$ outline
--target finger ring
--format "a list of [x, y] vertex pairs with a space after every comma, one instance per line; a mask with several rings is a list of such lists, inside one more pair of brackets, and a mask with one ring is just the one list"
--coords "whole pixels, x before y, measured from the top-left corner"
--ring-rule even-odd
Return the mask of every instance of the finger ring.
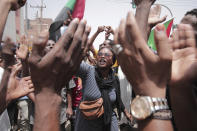
[[112, 49], [116, 55], [120, 55], [118, 54], [123, 51], [123, 47], [119, 44], [116, 44], [112, 46]]

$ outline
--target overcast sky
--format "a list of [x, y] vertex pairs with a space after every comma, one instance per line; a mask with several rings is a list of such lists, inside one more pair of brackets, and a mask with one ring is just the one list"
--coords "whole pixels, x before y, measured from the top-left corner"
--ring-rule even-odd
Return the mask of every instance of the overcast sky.
[[[114, 29], [118, 26], [121, 19], [121, 18], [125, 18], [126, 15], [128, 11], [133, 10], [131, 11], [135, 12], [130, 3], [133, 0], [86, 0], [86, 5], [84, 18], [86, 19], [88, 23], [92, 28], [91, 35], [96, 31], [98, 26], [101, 25], [111, 25]], [[157, 0], [156, 4], [157, 3], [162, 4], [168, 7], [169, 7], [175, 18], [175, 23], [179, 23], [180, 19], [182, 18], [187, 11], [197, 7], [197, 0]], [[65, 6], [67, 0], [44, 0], [44, 5], [46, 5], [46, 8], [44, 9], [43, 16], [46, 18], [50, 18], [54, 19], [63, 6]], [[32, 19], [36, 18], [37, 11], [39, 14], [40, 12], [38, 9], [28, 8], [28, 17]], [[101, 44], [104, 39], [104, 33], [101, 33], [94, 43], [95, 47], [99, 48], [98, 47], [98, 45]], [[42, 0], [28, 0], [28, 7], [30, 7], [30, 5], [40, 5], [41, 1]], [[172, 18], [169, 12], [166, 8], [162, 7], [162, 15], [168, 14], [168, 19]]]

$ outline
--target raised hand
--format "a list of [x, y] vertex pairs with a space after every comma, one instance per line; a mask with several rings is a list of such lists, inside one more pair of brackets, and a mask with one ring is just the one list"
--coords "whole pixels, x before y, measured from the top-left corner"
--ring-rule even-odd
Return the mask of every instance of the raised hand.
[[[158, 52], [158, 56], [152, 53], [152, 52], [147, 45], [140, 32], [138, 26], [132, 13], [128, 13], [126, 21], [122, 20], [119, 27], [118, 33], [116, 33], [115, 38], [116, 42], [121, 44], [123, 46], [123, 50], [118, 56], [118, 61], [119, 61], [124, 73], [126, 74], [127, 78], [131, 83], [133, 87], [136, 94], [142, 95], [146, 95], [154, 97], [165, 97], [165, 89], [168, 82], [170, 78], [171, 70], [172, 53], [170, 43], [169, 45], [168, 39], [165, 33], [165, 29], [164, 25], [158, 25], [156, 28], [155, 35], [157, 46]], [[125, 59], [126, 58], [129, 60], [125, 61]]]
[[72, 15], [70, 11], [67, 12], [68, 17], [69, 18], [64, 21], [64, 25], [68, 26], [73, 19]]
[[57, 43], [55, 45], [52, 50], [45, 55], [43, 57], [44, 48], [48, 39], [47, 39], [46, 35], [40, 36], [37, 41], [35, 41], [33, 46], [32, 53], [29, 59], [29, 62], [32, 80], [35, 86], [35, 90], [39, 92], [42, 91], [42, 88], [47, 88], [53, 91], [57, 92], [61, 91], [61, 88], [69, 81], [71, 77], [77, 70], [81, 62], [82, 58], [83, 51], [87, 48], [87, 39], [90, 32], [90, 27], [86, 25], [86, 21], [85, 20], [79, 21], [78, 19], [74, 19], [70, 24], [67, 30]]
[[34, 91], [33, 84], [31, 80], [31, 77], [30, 76], [28, 77], [21, 78], [20, 81], [17, 77], [18, 72], [21, 70], [22, 66], [21, 64], [18, 64], [13, 66], [11, 74], [8, 82], [7, 93], [7, 95], [10, 97], [7, 99], [12, 100], [13, 100], [29, 94], [30, 93]]
[[14, 98], [14, 99], [21, 98], [19, 97], [25, 96], [35, 91], [34, 90], [33, 84], [31, 80], [31, 78], [29, 75], [28, 77], [24, 77], [20, 79], [17, 87], [14, 91], [15, 91], [14, 96], [13, 94]]
[[191, 26], [189, 25], [182, 24], [178, 25], [178, 30], [175, 30], [172, 35], [172, 39], [173, 55], [172, 69], [171, 84], [174, 85], [180, 85], [188, 83], [193, 83], [192, 80], [193, 82], [196, 78], [197, 73], [195, 68], [197, 68], [196, 48], [195, 45], [196, 45], [195, 40], [194, 32]]
[[[155, 35], [155, 39], [158, 52], [158, 55], [156, 55], [150, 50], [145, 41], [143, 37], [135, 20], [135, 18], [131, 12], [129, 12], [126, 19], [121, 21], [118, 31], [115, 34], [115, 42], [121, 44], [123, 48], [116, 46], [112, 47], [112, 48], [116, 47], [118, 51], [117, 54], [119, 63], [128, 80], [129, 80], [133, 88], [136, 95], [148, 96], [153, 97], [165, 98], [166, 92], [166, 86], [169, 81], [171, 74], [172, 52], [170, 43], [165, 32], [165, 28], [162, 24], [157, 26], [154, 33]], [[158, 130], [162, 128], [164, 130], [173, 130], [172, 126], [171, 121], [164, 121], [153, 119], [146, 119], [145, 121], [141, 121], [137, 124], [139, 124], [139, 129], [145, 131], [154, 130]]]
[[105, 28], [105, 32], [109, 34], [112, 33], [110, 34], [114, 34], [114, 31], [112, 27], [110, 26], [106, 26]]
[[86, 51], [86, 52], [90, 50], [93, 54], [95, 58], [96, 55], [96, 52], [94, 46], [93, 45], [94, 41], [99, 34], [105, 30], [105, 26], [99, 26], [97, 30], [93, 35], [88, 41], [89, 47]]
[[[174, 31], [172, 36], [171, 43], [173, 48], [173, 52], [172, 71], [170, 85], [169, 89], [170, 95], [171, 106], [174, 117], [175, 122], [178, 130], [196, 130], [197, 126], [195, 122], [196, 121], [197, 121], [196, 115], [197, 117], [196, 109], [197, 111], [197, 104], [196, 97], [194, 93], [193, 87], [196, 86], [197, 68], [196, 48], [195, 43], [196, 45], [195, 39], [194, 32], [191, 26], [189, 25], [180, 24], [179, 26], [178, 24], [178, 29]], [[182, 118], [187, 118], [186, 122], [181, 121]]]
[[28, 41], [29, 42], [25, 36], [22, 36], [20, 39], [20, 45], [19, 49], [16, 50], [16, 55], [18, 58], [19, 59], [20, 59], [22, 66], [22, 74], [23, 78], [24, 76], [28, 76], [30, 75], [29, 73], [28, 58], [29, 52], [29, 48], [28, 43], [29, 45]]
[[97, 30], [97, 32], [101, 33], [102, 32], [105, 30], [105, 26], [99, 26]]
[[72, 15], [70, 11], [68, 11], [67, 14], [68, 14], [68, 18], [72, 21], [73, 19]]
[[51, 50], [46, 54], [44, 54], [44, 49], [48, 40], [47, 34], [43, 34], [34, 42], [31, 56], [29, 57], [29, 61], [31, 76], [35, 89], [35, 122], [34, 131], [55, 131], [59, 130], [59, 111], [60, 105], [62, 100], [60, 94], [61, 89], [66, 85], [73, 75], [78, 69], [81, 62], [83, 58], [84, 50], [87, 49], [88, 44], [87, 43], [88, 36], [90, 32], [90, 28], [91, 27], [87, 26], [85, 19], [80, 21], [78, 19], [74, 19], [69, 25], [67, 30]]
[[161, 6], [160, 5], [156, 5], [150, 9], [149, 17], [148, 20], [148, 24], [150, 27], [151, 28], [160, 23], [164, 22], [166, 20], [167, 16], [167, 15], [164, 16], [160, 18], [161, 10]]
[[106, 26], [105, 29], [105, 33], [106, 31], [105, 35], [105, 39], [106, 41], [109, 37], [111, 33], [112, 34], [114, 35], [114, 31], [111, 26]]
[[110, 34], [106, 33], [105, 34], [105, 40], [109, 39]]
[[20, 45], [20, 47], [16, 52], [17, 57], [21, 59], [22, 60], [26, 60], [28, 56], [28, 50], [29, 50], [27, 45]]
[[154, 4], [155, 0], [134, 0], [135, 4], [137, 5], [135, 17], [137, 22], [139, 26], [139, 28], [142, 34], [143, 38], [147, 41], [148, 39], [150, 28], [148, 25], [148, 19], [151, 6]]
[[27, 42], [28, 42], [25, 36], [24, 35], [21, 39], [20, 47], [19, 48], [16, 52], [17, 57], [21, 59], [23, 61], [27, 60], [28, 54], [29, 49], [28, 48]]

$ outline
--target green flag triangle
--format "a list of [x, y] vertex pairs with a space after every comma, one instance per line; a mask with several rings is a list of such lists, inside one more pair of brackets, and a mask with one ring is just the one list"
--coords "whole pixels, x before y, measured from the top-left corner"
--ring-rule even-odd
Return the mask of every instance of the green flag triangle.
[[[156, 49], [154, 37], [154, 29], [152, 29], [149, 37], [148, 42], [149, 47], [150, 47], [154, 50], [156, 51]], [[171, 29], [173, 24], [173, 19], [175, 18], [173, 18], [169, 20], [164, 23], [164, 24], [166, 31], [167, 36], [169, 37]]]
[[72, 10], [73, 10], [76, 2], [76, 0], [68, 0], [67, 4], [66, 2], [66, 7], [67, 7]]

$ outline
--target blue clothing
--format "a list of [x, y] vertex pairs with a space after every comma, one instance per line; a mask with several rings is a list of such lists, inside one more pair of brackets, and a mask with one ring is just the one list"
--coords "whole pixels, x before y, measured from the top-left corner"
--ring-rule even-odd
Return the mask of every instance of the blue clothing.
[[24, 97], [19, 98], [19, 100], [25, 100], [30, 99], [26, 96], [22, 96]]
[[0, 130], [3, 131], [10, 131], [11, 127], [11, 126], [10, 122], [9, 117], [6, 109], [0, 116]]
[[[82, 100], [88, 101], [86, 100], [90, 100], [89, 101], [95, 100], [101, 97], [101, 93], [98, 86], [97, 85], [95, 77], [95, 67], [82, 62], [80, 66], [80, 69], [78, 73], [79, 76], [82, 80], [83, 87], [82, 92], [83, 95]], [[76, 120], [75, 131], [104, 131], [104, 122], [103, 117], [93, 120], [89, 120], [85, 119], [79, 109], [76, 116]], [[115, 113], [114, 110], [112, 114], [111, 125], [111, 131], [118, 131], [118, 121]], [[112, 107], [115, 107], [116, 97], [115, 87], [109, 90], [109, 97], [112, 104]]]

